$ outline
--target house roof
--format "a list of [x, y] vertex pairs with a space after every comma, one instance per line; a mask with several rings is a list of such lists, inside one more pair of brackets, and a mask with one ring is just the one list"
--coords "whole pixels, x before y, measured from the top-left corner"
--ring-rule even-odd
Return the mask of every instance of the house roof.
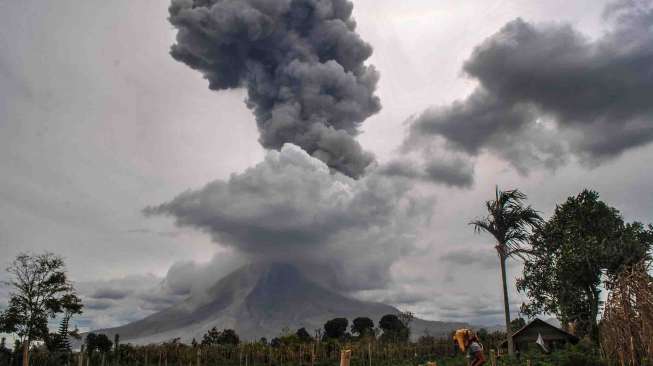
[[[518, 330], [512, 335], [513, 339], [517, 338], [521, 335], [525, 334], [529, 328], [536, 326], [540, 326], [549, 328], [573, 341], [578, 341], [578, 337], [560, 328], [554, 326], [540, 319], [536, 318]], [[502, 344], [508, 343], [505, 340]]]

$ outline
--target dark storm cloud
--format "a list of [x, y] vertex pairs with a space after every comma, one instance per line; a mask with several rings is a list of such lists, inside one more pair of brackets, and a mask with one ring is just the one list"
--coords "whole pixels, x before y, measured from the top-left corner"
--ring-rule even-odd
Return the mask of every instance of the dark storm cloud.
[[170, 51], [174, 58], [201, 72], [209, 82], [210, 89], [217, 90], [245, 87], [248, 93], [247, 105], [255, 114], [260, 133], [260, 143], [266, 148], [279, 150], [286, 142], [296, 144], [331, 167], [356, 179], [373, 160], [372, 154], [364, 151], [355, 138], [360, 123], [380, 109], [380, 101], [374, 94], [378, 78], [377, 70], [363, 63], [372, 55], [372, 47], [363, 41], [355, 31], [356, 24], [351, 17], [353, 6], [348, 0], [173, 0], [169, 10], [171, 23], [178, 29], [177, 42]]
[[[323, 162], [310, 156], [297, 146], [287, 144], [279, 152], [270, 151], [264, 161], [240, 174], [233, 174], [228, 181], [213, 181], [201, 189], [183, 193], [171, 201], [145, 210], [148, 215], [171, 215], [179, 226], [198, 228], [210, 234], [215, 241], [230, 246], [254, 260], [280, 260], [299, 264], [312, 263], [337, 272], [338, 282], [354, 286], [376, 286], [384, 280], [390, 264], [411, 250], [416, 222], [424, 220], [432, 206], [422, 204], [410, 196], [407, 183], [373, 174], [355, 180], [339, 173], [333, 174]], [[429, 201], [422, 198], [421, 203]]]
[[432, 183], [455, 187], [468, 188], [473, 185], [473, 164], [468, 160], [460, 158], [449, 160], [430, 160], [423, 164], [420, 164], [408, 159], [400, 159], [392, 161], [379, 167], [379, 173], [389, 176], [423, 180]]
[[619, 155], [629, 149], [650, 143], [653, 139], [653, 17], [653, 5], [648, 1], [620, 1], [608, 7], [604, 18], [612, 24], [611, 30], [596, 40], [589, 39], [568, 25], [556, 24], [534, 25], [520, 19], [510, 22], [476, 48], [463, 68], [465, 73], [479, 82], [477, 89], [468, 97], [451, 105], [427, 110], [412, 122], [406, 146], [429, 143], [429, 137], [438, 136], [445, 140], [448, 147], [473, 155], [488, 150], [511, 162], [524, 173], [532, 165], [557, 166], [567, 161], [569, 156], [575, 156], [585, 163], [594, 165]]

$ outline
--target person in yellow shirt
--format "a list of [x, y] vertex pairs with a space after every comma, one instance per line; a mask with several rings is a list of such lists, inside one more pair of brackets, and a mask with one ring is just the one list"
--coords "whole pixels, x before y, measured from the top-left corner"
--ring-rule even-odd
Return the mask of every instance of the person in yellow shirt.
[[468, 329], [460, 329], [455, 332], [454, 336], [454, 340], [462, 351], [467, 353], [468, 362], [469, 366], [481, 366], [485, 364], [486, 360], [483, 347], [475, 333]]

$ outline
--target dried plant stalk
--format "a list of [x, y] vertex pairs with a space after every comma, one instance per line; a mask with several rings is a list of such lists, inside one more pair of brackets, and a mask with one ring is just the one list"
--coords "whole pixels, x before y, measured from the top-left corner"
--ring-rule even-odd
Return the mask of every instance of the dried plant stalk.
[[609, 283], [608, 288], [610, 292], [606, 304], [601, 325], [601, 346], [605, 356], [623, 366], [640, 366], [647, 360], [653, 360], [653, 277], [649, 274], [651, 269], [650, 263], [641, 262], [625, 270], [615, 279]]

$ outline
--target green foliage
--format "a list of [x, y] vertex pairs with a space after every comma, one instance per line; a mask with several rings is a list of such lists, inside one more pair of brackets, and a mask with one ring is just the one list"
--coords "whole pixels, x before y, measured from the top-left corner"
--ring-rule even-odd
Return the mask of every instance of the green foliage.
[[365, 317], [358, 317], [353, 320], [351, 327], [351, 333], [360, 337], [367, 337], [374, 336], [374, 323], [371, 318]]
[[597, 318], [600, 307], [600, 297], [603, 272], [612, 277], [624, 266], [638, 261], [647, 256], [653, 243], [653, 230], [638, 223], [625, 225], [619, 211], [599, 200], [599, 194], [593, 191], [585, 190], [575, 197], [569, 197], [565, 203], [557, 207], [553, 216], [539, 229], [531, 237], [532, 256], [525, 263], [522, 279], [517, 282], [518, 289], [527, 294], [530, 301], [522, 307], [522, 312], [530, 317], [543, 313], [556, 314], [564, 324], [573, 323], [579, 336], [590, 335], [597, 340]]
[[0, 332], [17, 334], [21, 339], [25, 339], [29, 342], [36, 340], [45, 340], [49, 339], [48, 318], [54, 318], [57, 314], [64, 313], [69, 319], [71, 315], [81, 313], [82, 305], [67, 277], [63, 259], [50, 253], [36, 255], [20, 254], [7, 269], [11, 279], [4, 283], [12, 289], [8, 306], [0, 315]]
[[88, 333], [86, 337], [86, 349], [87, 353], [91, 354], [94, 352], [107, 353], [111, 351], [113, 344], [108, 337], [104, 334]]
[[500, 349], [502, 344], [506, 339], [506, 333], [502, 331], [495, 331], [491, 333], [484, 329], [480, 329], [478, 332], [478, 336], [480, 341], [486, 349]]
[[219, 332], [215, 326], [204, 335], [201, 343], [203, 346], [216, 345], [236, 345], [240, 343], [239, 337], [233, 329], [225, 329]]
[[345, 318], [335, 318], [328, 321], [324, 324], [324, 339], [341, 339], [345, 337], [347, 329], [348, 324], [348, 320]]
[[579, 345], [575, 346], [569, 346], [568, 348], [556, 351], [550, 354], [546, 354], [539, 351], [533, 351], [522, 355], [518, 358], [505, 357], [498, 360], [497, 365], [502, 366], [521, 366], [525, 364], [525, 360], [530, 360], [532, 366], [607, 366], [606, 362], [602, 360], [597, 349], [590, 345]]
[[491, 234], [496, 239], [497, 243], [496, 249], [502, 258], [507, 258], [514, 255], [521, 256], [526, 250], [523, 245], [527, 240], [531, 229], [537, 228], [541, 225], [542, 219], [537, 211], [530, 206], [524, 206], [524, 202], [528, 197], [518, 190], [500, 191], [497, 186], [495, 194], [495, 199], [486, 202], [486, 207], [488, 214], [485, 218], [477, 220], [471, 222], [477, 232], [486, 232]]
[[410, 329], [397, 315], [391, 314], [387, 314], [382, 317], [379, 321], [379, 328], [384, 332], [381, 336], [381, 340], [385, 342], [407, 342], [410, 337]]
[[303, 328], [298, 329], [295, 335], [301, 343], [308, 343], [312, 341], [313, 341], [313, 339], [306, 329], [302, 327]]
[[70, 332], [69, 327], [70, 321], [73, 316], [77, 314], [81, 314], [83, 306], [76, 294], [71, 292], [72, 293], [65, 294], [62, 298], [61, 304], [64, 314], [61, 320], [57, 333], [50, 333], [48, 337], [45, 340], [45, 344], [49, 351], [69, 354], [71, 351], [70, 337], [79, 337], [77, 330]]
[[[352, 350], [351, 366], [368, 366], [371, 360], [373, 366], [411, 366], [424, 365], [429, 361], [436, 361], [439, 366], [466, 366], [467, 362], [463, 354], [454, 352], [450, 339], [425, 335], [416, 343], [389, 343], [370, 340], [340, 342], [332, 339], [326, 342], [299, 343], [283, 344], [276, 348], [260, 342], [242, 343], [235, 345], [217, 345], [193, 347], [182, 343], [177, 339], [158, 345], [136, 346], [121, 344], [119, 348], [120, 365], [195, 365], [199, 355], [200, 365], [241, 366], [245, 365], [256, 366], [298, 366], [302, 365], [331, 366], [338, 364], [341, 348], [346, 347]], [[535, 350], [522, 354], [519, 359], [503, 356], [496, 362], [500, 366], [524, 366], [529, 359], [532, 366], [608, 366], [600, 358], [598, 350], [590, 343], [581, 344], [547, 354]], [[101, 354], [96, 352], [88, 356], [89, 366], [101, 366], [103, 357], [105, 366], [114, 365], [117, 358], [113, 353]], [[56, 363], [47, 352], [38, 352], [34, 354], [33, 365], [38, 366], [61, 365], [65, 363]], [[489, 363], [489, 349], [486, 353]], [[286, 336], [296, 337], [295, 333]], [[70, 365], [78, 365], [75, 361]], [[647, 365], [644, 360], [641, 365]]]

